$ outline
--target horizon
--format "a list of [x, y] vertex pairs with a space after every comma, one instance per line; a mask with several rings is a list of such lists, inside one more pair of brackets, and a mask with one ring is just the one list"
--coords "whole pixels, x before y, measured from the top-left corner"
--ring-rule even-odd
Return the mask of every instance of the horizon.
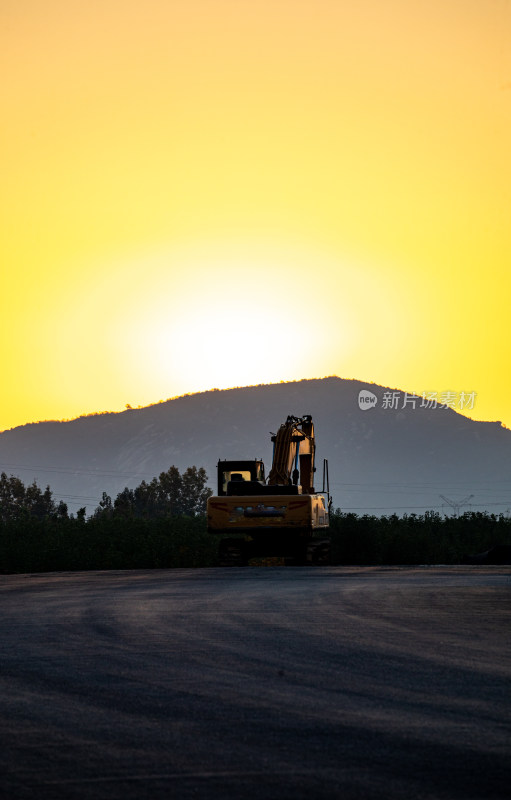
[[[327, 380], [334, 379], [362, 384], [368, 386], [373, 386], [400, 394], [406, 394], [410, 397], [414, 397], [418, 400], [428, 400], [424, 393], [409, 392], [401, 387], [379, 384], [372, 381], [367, 381], [357, 378], [346, 378], [336, 375], [327, 375], [329, 376], [300, 378], [292, 380], [234, 386], [223, 388], [213, 387], [170, 397], [142, 405], [134, 406], [128, 403], [122, 409], [99, 410], [84, 412], [70, 418], [50, 418], [31, 421], [0, 430], [1, 434], [17, 428], [48, 423], [65, 423], [92, 417], [108, 415], [116, 415], [131, 411], [142, 410], [189, 397], [216, 392], [224, 392], [274, 386], [285, 384]], [[448, 408], [469, 420], [475, 422], [499, 423], [504, 429], [511, 429], [511, 426], [506, 425], [502, 420], [490, 419], [479, 419], [460, 408], [453, 402]], [[442, 405], [438, 398], [438, 408]]]
[[[442, 495], [455, 499], [471, 495], [471, 508], [509, 512], [508, 453], [511, 433], [498, 421], [479, 421], [444, 411], [440, 406], [425, 408], [417, 395], [417, 403], [405, 403], [405, 392], [385, 386], [332, 376], [325, 378], [204, 392], [181, 397], [137, 409], [88, 415], [71, 420], [30, 423], [0, 435], [2, 470], [19, 476], [28, 486], [33, 480], [40, 486], [50, 486], [56, 498], [73, 507], [95, 508], [104, 491], [113, 498], [126, 487], [133, 489], [143, 480], [149, 481], [173, 464], [182, 471], [192, 465], [204, 467], [212, 486], [219, 458], [257, 457], [271, 463], [271, 431], [289, 415], [313, 414], [319, 455], [329, 461], [331, 491], [338, 506], [359, 513], [419, 512], [442, 507]], [[393, 404], [394, 395], [400, 395], [398, 404]]]
[[366, 0], [360, 5], [341, 0], [262, 0], [256, 4], [219, 0], [195, 0], [171, 5], [163, 0], [127, 5], [118, 0], [77, 7], [59, 0], [6, 3], [0, 39], [6, 75], [3, 102], [0, 259], [4, 267], [0, 309], [3, 328], [1, 430], [46, 419], [72, 419], [100, 408], [146, 407], [157, 398], [328, 375], [359, 375], [361, 380], [412, 392], [476, 394], [472, 417], [511, 425], [511, 378], [508, 374], [510, 273], [511, 5], [505, 0], [487, 4], [457, 0]]

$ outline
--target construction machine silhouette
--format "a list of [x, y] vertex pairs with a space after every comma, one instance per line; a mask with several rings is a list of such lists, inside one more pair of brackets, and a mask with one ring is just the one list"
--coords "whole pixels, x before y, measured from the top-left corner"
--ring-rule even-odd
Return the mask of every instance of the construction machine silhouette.
[[328, 564], [330, 556], [330, 540], [324, 535], [328, 532], [331, 501], [329, 490], [328, 461], [323, 461], [323, 488], [319, 493], [314, 489], [315, 457], [314, 427], [310, 414], [302, 417], [288, 416], [276, 434], [270, 434], [273, 445], [272, 465], [267, 481], [262, 460], [219, 460], [218, 467], [218, 494], [208, 499], [207, 510], [208, 532], [223, 537], [219, 543], [219, 565], [224, 566], [243, 566], [253, 562], [305, 565], [310, 564]]

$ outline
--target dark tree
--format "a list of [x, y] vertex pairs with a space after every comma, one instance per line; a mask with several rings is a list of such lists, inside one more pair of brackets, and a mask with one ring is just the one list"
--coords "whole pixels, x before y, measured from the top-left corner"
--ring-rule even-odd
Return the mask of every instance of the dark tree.
[[183, 515], [196, 516], [205, 514], [207, 498], [213, 493], [207, 486], [207, 475], [204, 468], [190, 467], [181, 475], [177, 467], [171, 466], [168, 470], [155, 477], [148, 483], [144, 481], [134, 489], [126, 488], [118, 494], [112, 505], [111, 498], [104, 492], [99, 505], [94, 514], [96, 518], [114, 517], [131, 518], [158, 518]]
[[0, 476], [0, 520], [4, 522], [22, 519], [27, 517], [41, 519], [52, 517], [68, 518], [66, 503], [61, 503], [56, 507], [49, 485], [43, 493], [35, 481], [27, 488], [18, 477], [12, 475], [8, 477], [4, 471]]
[[193, 516], [206, 514], [206, 508], [207, 500], [212, 494], [212, 490], [206, 487], [207, 475], [203, 467], [198, 469], [194, 466], [189, 468], [183, 473], [182, 480], [182, 489], [183, 513]]

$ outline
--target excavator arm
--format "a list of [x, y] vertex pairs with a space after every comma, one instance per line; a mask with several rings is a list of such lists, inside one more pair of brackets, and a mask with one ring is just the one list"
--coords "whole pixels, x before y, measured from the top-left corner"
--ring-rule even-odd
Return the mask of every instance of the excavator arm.
[[277, 433], [272, 435], [274, 446], [272, 466], [268, 478], [268, 485], [284, 485], [297, 484], [301, 485], [303, 494], [313, 494], [315, 448], [314, 429], [311, 416], [307, 415], [301, 418], [288, 415], [286, 422], [281, 425]]

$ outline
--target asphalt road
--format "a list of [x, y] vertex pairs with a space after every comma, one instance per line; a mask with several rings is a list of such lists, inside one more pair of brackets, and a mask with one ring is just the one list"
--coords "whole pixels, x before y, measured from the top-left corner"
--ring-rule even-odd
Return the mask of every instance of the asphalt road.
[[426, 798], [509, 798], [511, 791], [511, 567], [409, 568], [267, 568], [67, 573], [0, 577], [0, 797], [5, 798], [280, 798], [370, 798], [415, 799]]

